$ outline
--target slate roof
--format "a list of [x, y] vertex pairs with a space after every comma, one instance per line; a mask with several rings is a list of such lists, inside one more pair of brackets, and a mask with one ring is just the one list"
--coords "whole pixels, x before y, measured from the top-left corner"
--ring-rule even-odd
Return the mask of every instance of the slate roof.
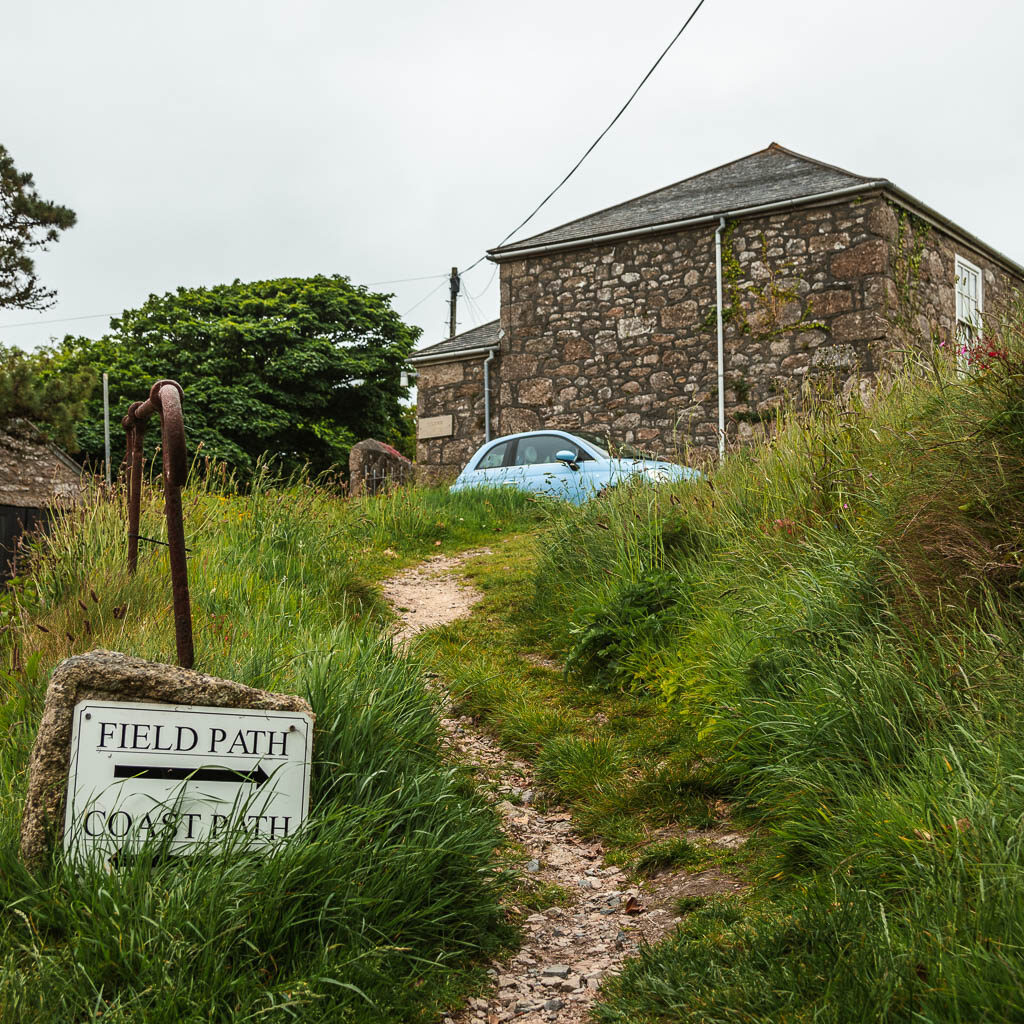
[[773, 143], [765, 149], [663, 188], [567, 223], [545, 232], [492, 249], [489, 254], [499, 257], [512, 255], [519, 249], [586, 239], [615, 232], [628, 231], [835, 192], [857, 186], [889, 185], [885, 179], [864, 177], [801, 155]]
[[414, 363], [421, 359], [444, 355], [455, 355], [464, 351], [490, 347], [498, 348], [500, 333], [500, 320], [494, 320], [412, 353], [409, 361]]

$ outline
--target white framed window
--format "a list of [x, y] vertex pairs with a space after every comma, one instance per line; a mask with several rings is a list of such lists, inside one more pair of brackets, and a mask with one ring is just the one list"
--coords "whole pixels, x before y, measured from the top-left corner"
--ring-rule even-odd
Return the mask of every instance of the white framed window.
[[980, 338], [982, 327], [983, 299], [982, 273], [979, 267], [959, 255], [955, 255], [955, 288], [956, 318], [955, 341], [958, 353], [958, 362], [966, 366], [968, 351]]

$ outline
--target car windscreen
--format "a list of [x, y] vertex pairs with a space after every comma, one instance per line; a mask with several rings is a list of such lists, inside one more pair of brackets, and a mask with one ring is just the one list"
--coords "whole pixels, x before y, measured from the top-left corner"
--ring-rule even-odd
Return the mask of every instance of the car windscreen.
[[576, 436], [587, 442], [591, 447], [597, 450], [599, 454], [606, 458], [609, 457], [608, 446], [608, 439], [594, 434], [584, 433], [580, 432]]
[[660, 457], [649, 451], [645, 451], [629, 443], [616, 441], [606, 436], [602, 437], [597, 435], [579, 432], [578, 436], [596, 448], [606, 457], [634, 460], [654, 459]]
[[638, 461], [643, 460], [658, 460], [662, 457], [649, 450], [644, 450], [628, 443], [611, 443], [610, 448], [611, 456], [615, 458]]

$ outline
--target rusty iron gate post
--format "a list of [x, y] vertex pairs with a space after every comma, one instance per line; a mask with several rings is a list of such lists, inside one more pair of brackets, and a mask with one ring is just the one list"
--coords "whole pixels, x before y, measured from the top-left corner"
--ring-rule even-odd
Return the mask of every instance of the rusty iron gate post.
[[162, 434], [161, 443], [168, 547], [170, 556], [177, 655], [181, 667], [191, 668], [194, 660], [193, 638], [181, 498], [181, 490], [187, 475], [184, 427], [181, 400], [184, 392], [176, 381], [162, 380], [154, 384], [146, 401], [132, 404], [121, 422], [126, 431], [126, 463], [128, 494], [128, 570], [133, 575], [137, 567], [143, 459], [143, 440], [147, 421], [156, 413], [160, 415]]

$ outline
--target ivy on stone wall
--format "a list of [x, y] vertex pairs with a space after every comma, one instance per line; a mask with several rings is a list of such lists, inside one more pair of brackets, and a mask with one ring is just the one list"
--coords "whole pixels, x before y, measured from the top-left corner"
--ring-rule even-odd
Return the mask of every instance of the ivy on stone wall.
[[[730, 302], [722, 308], [723, 322], [730, 322], [740, 334], [757, 341], [771, 341], [789, 332], [802, 332], [826, 327], [822, 320], [812, 319], [813, 298], [804, 305], [794, 284], [785, 284], [785, 272], [793, 267], [791, 263], [773, 264], [768, 254], [768, 242], [763, 232], [760, 236], [761, 248], [761, 261], [769, 275], [762, 285], [745, 280], [746, 274], [733, 248], [732, 241], [737, 222], [729, 223], [722, 237], [722, 266], [723, 290]], [[782, 322], [786, 307], [793, 302], [800, 302], [800, 315], [795, 321], [788, 323]], [[709, 330], [717, 327], [717, 304], [712, 306], [705, 317], [703, 326]], [[751, 308], [749, 312], [744, 297], [749, 295]]]
[[921, 267], [931, 227], [926, 221], [894, 204], [890, 204], [896, 216], [897, 226], [896, 236], [892, 250], [892, 278], [896, 292], [895, 304], [890, 304], [890, 323], [910, 338], [920, 341], [925, 341], [917, 325], [917, 317], [921, 310]]

